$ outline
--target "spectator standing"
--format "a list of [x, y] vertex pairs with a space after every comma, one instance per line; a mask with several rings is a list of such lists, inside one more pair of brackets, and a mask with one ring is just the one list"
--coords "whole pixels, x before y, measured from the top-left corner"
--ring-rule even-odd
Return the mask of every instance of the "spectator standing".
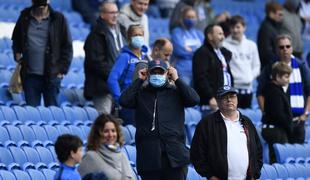
[[116, 119], [109, 115], [102, 114], [97, 117], [92, 126], [88, 138], [86, 155], [83, 158], [78, 170], [82, 177], [89, 174], [94, 173], [104, 173], [109, 180], [136, 180], [135, 176], [128, 159], [121, 149], [124, 143], [124, 139], [121, 130], [120, 125]]
[[[305, 121], [310, 111], [310, 71], [309, 67], [306, 62], [307, 61], [302, 61], [292, 55], [293, 50], [292, 45], [291, 37], [288, 35], [279, 35], [276, 39], [276, 44], [278, 57], [278, 61], [284, 62], [290, 66], [293, 70], [290, 76], [289, 85], [285, 88], [287, 89], [286, 93], [289, 98], [290, 104], [294, 118], [299, 120], [293, 123], [292, 134], [289, 140], [290, 143], [304, 143], [305, 137]], [[266, 111], [264, 105], [265, 99], [265, 95], [268, 90], [265, 86], [270, 82], [271, 68], [271, 64], [262, 70], [260, 77], [258, 78], [257, 97], [259, 105], [263, 113]]]
[[292, 122], [293, 116], [291, 108], [289, 99], [286, 93], [287, 88], [289, 81], [290, 75], [293, 69], [284, 62], [275, 62], [272, 67], [272, 81], [268, 84], [267, 89], [265, 96], [265, 103], [264, 101], [265, 112], [262, 119], [263, 126], [262, 127], [262, 135], [264, 139], [265, 139], [269, 146], [269, 160], [270, 164], [274, 163], [276, 162], [275, 155], [273, 148], [273, 143], [282, 143], [280, 144], [288, 143], [289, 138], [291, 134], [292, 128]]
[[88, 36], [85, 42], [84, 48], [85, 52], [85, 57], [84, 70], [85, 74], [84, 91], [84, 97], [89, 100], [93, 100], [94, 106], [100, 114], [103, 113], [110, 114], [112, 107], [112, 102], [113, 100], [108, 87], [107, 82], [108, 77], [110, 72], [121, 49], [126, 41], [122, 35], [120, 31], [119, 24], [117, 23], [118, 9], [115, 3], [105, 2], [100, 5], [100, 15], [96, 22], [95, 26]]
[[83, 149], [83, 144], [81, 139], [77, 136], [72, 135], [68, 134], [64, 134], [60, 136], [56, 139], [55, 146], [55, 152], [60, 163], [60, 167], [58, 172], [55, 175], [55, 180], [81, 180], [81, 178], [79, 174], [76, 170], [76, 164], [81, 163], [83, 152], [82, 147]]
[[301, 18], [298, 13], [298, 8], [300, 5], [300, 0], [286, 0], [284, 4], [283, 17], [283, 23], [284, 33], [290, 35], [292, 39], [293, 53], [293, 55], [299, 58], [300, 59], [302, 58], [303, 46], [302, 37], [301, 39], [302, 30], [304, 25]]
[[124, 5], [120, 12], [119, 18], [119, 22], [121, 25], [123, 29], [123, 32], [127, 32], [128, 28], [132, 25], [140, 25], [143, 27], [144, 35], [144, 41], [146, 46], [149, 46], [149, 29], [148, 18], [146, 14], [144, 13], [147, 11], [149, 3], [149, 0], [131, 0], [131, 3], [129, 4]]
[[173, 53], [175, 66], [179, 74], [179, 76], [187, 85], [192, 85], [192, 60], [194, 52], [202, 45], [204, 38], [203, 33], [199, 30], [194, 27], [197, 23], [197, 17], [196, 13], [192, 7], [187, 6], [183, 8], [182, 15], [180, 21], [182, 21], [181, 24], [172, 30], [171, 35], [172, 42], [175, 49]]
[[15, 61], [20, 62], [22, 66], [21, 74], [26, 103], [31, 106], [39, 106], [41, 101], [41, 95], [43, 95], [44, 105], [47, 106], [58, 105], [57, 98], [61, 82], [64, 76], [68, 71], [71, 63], [73, 51], [71, 36], [66, 20], [62, 13], [53, 10], [49, 4], [49, 0], [32, 0], [32, 6], [24, 9], [18, 19], [14, 29], [12, 37], [13, 45], [12, 45]]
[[176, 5], [180, 0], [156, 0], [156, 3], [159, 8], [160, 12], [162, 18], [166, 18], [170, 17]]
[[[144, 35], [143, 27], [139, 25], [131, 25], [128, 30], [127, 34], [129, 45], [123, 47], [113, 66], [108, 78], [108, 85], [110, 89], [112, 95], [117, 106], [118, 106], [121, 93], [124, 90], [132, 83], [132, 76], [133, 78], [136, 63], [146, 60], [147, 47], [145, 46]], [[123, 119], [125, 124], [134, 124], [133, 118], [133, 114], [132, 110], [126, 109], [122, 109], [119, 116]]]
[[193, 60], [193, 79], [194, 87], [199, 95], [200, 97], [201, 110], [206, 114], [217, 109], [218, 108], [216, 100], [216, 92], [218, 88], [226, 85], [233, 86], [233, 77], [232, 77], [229, 65], [232, 56], [231, 52], [222, 46], [224, 39], [224, 34], [222, 28], [218, 25], [211, 24], [207, 27], [204, 32], [205, 38], [204, 44], [194, 53]]
[[226, 38], [223, 44], [223, 46], [232, 52], [232, 58], [229, 64], [231, 69], [232, 75], [234, 79], [234, 86], [238, 91], [238, 106], [241, 108], [251, 108], [252, 97], [253, 95], [253, 82], [260, 73], [260, 61], [257, 47], [256, 43], [248, 39], [247, 38], [244, 33], [246, 29], [246, 24], [243, 17], [236, 15], [231, 18], [230, 23], [230, 27], [231, 35]]
[[261, 65], [261, 69], [263, 69], [268, 64], [273, 62], [276, 58], [276, 53], [274, 39], [277, 35], [281, 34], [283, 30], [282, 24], [283, 18], [283, 7], [279, 4], [275, 2], [270, 2], [266, 4], [265, 9], [266, 16], [260, 26], [257, 37], [257, 43]]
[[307, 40], [305, 41], [310, 41], [310, 0], [302, 0], [301, 3], [299, 11], [299, 14], [301, 17], [305, 22], [305, 26], [303, 30], [303, 39]]
[[219, 110], [202, 119], [197, 126], [193, 138], [190, 151], [190, 157], [195, 169], [201, 176], [205, 177], [209, 180], [232, 179], [259, 179], [261, 170], [263, 164], [262, 157], [262, 147], [257, 133], [255, 127], [249, 118], [241, 114], [237, 109], [238, 102], [237, 91], [233, 88], [228, 86], [224, 86], [217, 91], [217, 101], [219, 106]]
[[[165, 61], [156, 59], [148, 63], [148, 69], [143, 69], [139, 71], [139, 78], [127, 89], [123, 92], [119, 103], [124, 107], [135, 109], [136, 125], [137, 129], [135, 138], [137, 151], [137, 167], [139, 175], [145, 180], [171, 179], [186, 180], [187, 166], [189, 163], [189, 155], [188, 150], [185, 144], [184, 123], [184, 108], [194, 106], [199, 103], [199, 97], [195, 91], [184, 83], [178, 76], [175, 68], [169, 67]], [[174, 81], [174, 85], [168, 82], [168, 78]], [[150, 82], [145, 85], [145, 81]]]

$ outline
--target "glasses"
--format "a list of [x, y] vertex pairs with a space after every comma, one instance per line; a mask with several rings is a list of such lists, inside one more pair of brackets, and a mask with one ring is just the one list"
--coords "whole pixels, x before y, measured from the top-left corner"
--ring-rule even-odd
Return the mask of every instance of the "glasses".
[[107, 12], [103, 12], [105, 13], [114, 15], [118, 15], [120, 13], [117, 11], [111, 11], [109, 12], [108, 10]]
[[282, 49], [287, 49], [291, 48], [291, 45], [281, 45], [280, 44], [279, 49], [284, 50]]
[[228, 101], [229, 99], [233, 99], [237, 98], [237, 95], [235, 94], [228, 94], [230, 95], [226, 95], [219, 98], [224, 101]]

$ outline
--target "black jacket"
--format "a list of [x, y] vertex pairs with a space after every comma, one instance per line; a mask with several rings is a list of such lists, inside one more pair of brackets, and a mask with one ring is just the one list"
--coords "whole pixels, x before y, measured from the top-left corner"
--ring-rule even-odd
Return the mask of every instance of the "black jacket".
[[[199, 103], [199, 97], [195, 91], [179, 79], [175, 83], [175, 87], [167, 83], [164, 87], [158, 88], [154, 88], [150, 85], [143, 86], [143, 80], [137, 78], [132, 85], [123, 92], [120, 98], [120, 105], [127, 108], [131, 108], [135, 109], [136, 133], [137, 163], [138, 172], [152, 170], [157, 170], [161, 168], [161, 156], [162, 152], [166, 152], [170, 163], [172, 167], [180, 167], [189, 164], [189, 151], [185, 144], [184, 113], [184, 107], [188, 107], [193, 106]], [[154, 114], [155, 116], [155, 130], [151, 131]]]
[[281, 24], [276, 22], [268, 17], [266, 17], [262, 23], [259, 29], [257, 37], [257, 44], [260, 58], [261, 62], [261, 69], [263, 69], [268, 64], [273, 62], [276, 58], [275, 46], [276, 46], [275, 42], [275, 38], [280, 34], [282, 33], [282, 26]]
[[[115, 62], [115, 60], [119, 53], [114, 42], [114, 38], [107, 25], [101, 18], [98, 18], [95, 26], [88, 36], [86, 40], [84, 45], [85, 55], [84, 70], [85, 74], [84, 91], [84, 97], [89, 100], [93, 98], [93, 96], [104, 95], [110, 92], [107, 84], [107, 80], [110, 72]], [[125, 42], [124, 38], [122, 42]]]
[[264, 124], [271, 124], [281, 128], [285, 129], [287, 133], [291, 133], [291, 125], [293, 117], [289, 99], [289, 95], [284, 92], [282, 87], [270, 82], [265, 93], [265, 103], [264, 107], [265, 111], [263, 116], [262, 121]]
[[[56, 77], [58, 73], [65, 74], [68, 72], [71, 63], [73, 52], [72, 41], [70, 32], [64, 15], [59, 12], [55, 11], [50, 7], [49, 8], [50, 14], [49, 33], [47, 46], [45, 52], [45, 60], [44, 75], [48, 78], [52, 78]], [[12, 46], [14, 54], [18, 53], [22, 53], [23, 57], [22, 62], [22, 76], [26, 73], [27, 67], [27, 39], [28, 29], [30, 21], [31, 16], [30, 12], [32, 7], [30, 7], [23, 10], [20, 15], [15, 26], [12, 37], [13, 44]]]
[[[199, 122], [196, 129], [192, 142], [190, 151], [190, 155], [191, 161], [194, 166], [196, 170], [201, 176], [209, 178], [215, 176], [222, 180], [226, 180], [228, 177], [227, 147], [227, 132], [225, 123], [221, 116], [220, 111], [218, 111], [209, 115]], [[251, 121], [240, 113], [240, 119], [243, 126], [247, 135], [248, 144], [249, 160], [248, 176], [247, 179], [253, 177], [257, 180], [260, 176], [260, 172], [263, 164], [262, 157], [262, 148], [259, 137], [254, 126]]]
[[[206, 41], [205, 44], [200, 47], [194, 54], [193, 59], [193, 77], [194, 87], [200, 97], [200, 105], [208, 105], [211, 98], [216, 96], [216, 92], [218, 88], [224, 86], [224, 80], [223, 73], [222, 64], [214, 51], [213, 47]], [[228, 71], [231, 76], [232, 82], [233, 87], [233, 77], [230, 70], [229, 66], [229, 62], [231, 59], [232, 53], [224, 47], [220, 49], [222, 53], [226, 60], [228, 67]]]

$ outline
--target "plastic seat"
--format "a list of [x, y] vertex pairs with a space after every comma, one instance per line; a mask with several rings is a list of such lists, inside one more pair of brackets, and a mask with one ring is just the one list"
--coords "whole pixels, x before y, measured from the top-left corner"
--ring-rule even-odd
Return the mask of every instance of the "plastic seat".
[[17, 126], [19, 127], [21, 134], [22, 132], [23, 138], [24, 140], [30, 142], [34, 141], [35, 139], [36, 141], [36, 136], [34, 132], [33, 131], [33, 130], [30, 126], [22, 125]]
[[124, 147], [125, 151], [127, 154], [129, 161], [133, 162], [135, 166], [136, 164], [136, 147], [128, 145], [125, 145]]
[[54, 177], [56, 173], [54, 170], [48, 169], [42, 169], [41, 172], [43, 173], [47, 180], [51, 180], [55, 178]]
[[49, 108], [52, 113], [53, 116], [55, 121], [56, 121], [62, 124], [71, 124], [71, 122], [67, 120], [63, 110], [61, 108], [54, 106], [50, 106]]
[[5, 170], [0, 170], [0, 177], [4, 180], [16, 180], [15, 176], [9, 171]]
[[24, 152], [21, 148], [12, 146], [12, 147], [7, 148], [10, 150], [10, 151], [14, 159], [14, 162], [19, 163], [17, 164], [22, 165], [27, 162], [27, 158]]
[[263, 167], [267, 175], [267, 178], [270, 179], [276, 179], [278, 176], [276, 169], [272, 166], [268, 164], [264, 164]]
[[77, 126], [73, 125], [69, 125], [68, 127], [71, 132], [71, 134], [73, 134], [79, 136], [82, 140], [86, 140], [87, 139], [86, 136], [82, 130], [82, 129]]
[[31, 169], [27, 170], [27, 171], [32, 180], [44, 180], [45, 178], [45, 177], [41, 171], [33, 169]]
[[0, 69], [0, 83], [5, 83], [9, 84], [12, 74], [12, 72], [6, 69]]
[[83, 125], [81, 126], [79, 126], [83, 131], [86, 137], [87, 139], [90, 132], [90, 127]]
[[277, 173], [278, 177], [284, 179], [289, 178], [289, 176], [288, 172], [286, 168], [283, 164], [275, 163], [271, 166], [273, 166], [275, 168]]
[[9, 165], [9, 164], [14, 162], [14, 159], [11, 153], [7, 148], [1, 147], [0, 148], [0, 153], [1, 151], [0, 156], [0, 162], [6, 164], [4, 165]]
[[31, 125], [31, 129], [32, 128], [37, 140], [44, 141], [48, 140], [49, 138], [45, 130], [42, 126], [36, 125]]
[[59, 134], [59, 135], [66, 134], [71, 134], [71, 130], [70, 132], [69, 128], [65, 127], [67, 126], [61, 125], [57, 125], [54, 127], [58, 130]]
[[66, 119], [72, 123], [72, 124], [77, 125], [84, 125], [84, 121], [87, 121], [85, 120], [83, 121], [82, 119], [78, 119], [80, 118], [78, 114], [79, 113], [75, 111], [77, 110], [74, 110], [70, 107], [62, 107], [63, 110], [65, 115]]
[[0, 142], [4, 142], [9, 140], [10, 138], [9, 134], [6, 128], [0, 126]]
[[126, 127], [122, 126], [121, 127], [122, 133], [124, 137], [125, 143], [127, 145], [131, 145], [132, 143], [132, 138], [130, 134], [128, 129]]
[[23, 140], [23, 136], [19, 129], [19, 128], [16, 127], [12, 125], [6, 125], [5, 128], [6, 128], [8, 133], [9, 133], [10, 139], [11, 140], [16, 142], [21, 141]]
[[90, 121], [94, 121], [98, 116], [99, 115], [96, 109], [91, 107], [86, 107], [88, 106], [84, 107], [85, 111], [87, 112], [88, 118]]
[[203, 178], [196, 172], [194, 168], [190, 167], [188, 167], [187, 180], [202, 180]]
[[39, 155], [41, 162], [46, 163], [44, 164], [48, 164], [54, 162], [54, 161], [53, 157], [51, 153], [47, 148], [38, 146], [34, 148], [37, 150], [37, 151]]
[[37, 107], [37, 108], [40, 114], [41, 118], [41, 120], [49, 123], [50, 124], [52, 123], [50, 122], [55, 122], [53, 117], [52, 113], [49, 108], [42, 106], [41, 106]]
[[30, 176], [29, 175], [29, 174], [24, 171], [20, 170], [12, 170], [12, 172], [16, 178], [16, 179], [25, 180], [31, 180]]
[[285, 146], [286, 145], [280, 144], [274, 144], [273, 146], [275, 153], [277, 162], [279, 163], [283, 163], [282, 164], [286, 162], [287, 157], [289, 157], [288, 152], [287, 154], [287, 150]]
[[38, 109], [34, 107], [30, 106], [26, 106], [24, 107], [28, 115], [28, 117], [31, 117], [31, 121], [32, 120], [39, 125], [44, 124], [47, 122], [42, 121], [40, 113]]
[[22, 148], [28, 160], [28, 162], [35, 164], [40, 162], [41, 161], [38, 153], [34, 148], [26, 146], [22, 147]]
[[287, 171], [290, 178], [299, 178], [303, 176], [303, 174], [301, 170], [294, 165], [292, 164], [284, 164], [285, 167]]
[[14, 110], [9, 107], [5, 106], [1, 106], [0, 108], [2, 112], [5, 119], [6, 120], [10, 121], [12, 122], [17, 120], [18, 119], [14, 111]]
[[59, 135], [59, 134], [56, 128], [50, 125], [43, 125], [43, 129], [44, 128], [49, 140], [55, 142], [57, 138]]

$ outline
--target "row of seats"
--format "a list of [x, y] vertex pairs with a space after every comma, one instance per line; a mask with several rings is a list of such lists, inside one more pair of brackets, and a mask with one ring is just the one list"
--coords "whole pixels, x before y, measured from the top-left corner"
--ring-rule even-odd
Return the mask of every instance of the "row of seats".
[[273, 165], [265, 164], [264, 163], [263, 167], [261, 171], [261, 175], [260, 179], [262, 180], [279, 179], [288, 179], [309, 180], [310, 174], [310, 164], [282, 164], [274, 163]]
[[37, 169], [29, 169], [25, 171], [17, 169], [15, 169], [11, 171], [5, 170], [0, 170], [0, 180], [53, 180], [56, 173], [56, 171], [49, 169], [35, 170]]
[[274, 144], [273, 147], [275, 151], [276, 159], [278, 163], [309, 163], [310, 165], [310, 144]]

